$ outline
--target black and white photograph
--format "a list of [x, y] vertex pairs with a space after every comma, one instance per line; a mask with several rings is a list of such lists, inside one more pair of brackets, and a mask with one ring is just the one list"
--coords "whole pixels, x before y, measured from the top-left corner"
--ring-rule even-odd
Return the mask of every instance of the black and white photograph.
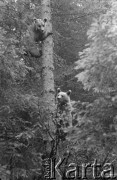
[[117, 0], [0, 0], [0, 180], [117, 180]]

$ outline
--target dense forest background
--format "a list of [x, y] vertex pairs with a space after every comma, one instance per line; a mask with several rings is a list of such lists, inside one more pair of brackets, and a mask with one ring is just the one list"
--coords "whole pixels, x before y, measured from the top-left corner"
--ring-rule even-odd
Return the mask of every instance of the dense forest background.
[[[113, 163], [116, 173], [117, 163], [117, 83], [117, 23], [117, 0], [55, 0], [51, 2], [53, 35], [54, 45], [54, 64], [55, 90], [58, 86], [64, 91], [72, 90], [71, 100], [75, 102], [73, 116], [73, 130], [68, 130], [59, 128], [59, 133], [54, 135], [60, 139], [59, 150], [59, 155], [64, 156], [67, 150], [70, 152], [69, 162], [75, 162], [79, 164], [93, 162], [96, 158], [102, 166], [107, 162]], [[42, 104], [42, 68], [41, 57], [32, 57], [31, 54], [26, 53], [26, 49], [32, 49], [37, 55], [39, 50], [35, 44], [31, 44], [26, 36], [28, 28], [34, 17], [41, 18], [41, 1], [37, 0], [0, 0], [0, 178], [3, 180], [9, 179], [13, 180], [18, 179], [35, 179], [33, 178], [43, 179], [43, 172], [42, 168], [43, 152], [50, 152], [51, 134], [48, 144], [45, 136], [46, 132], [50, 133], [48, 128], [44, 123], [46, 114]], [[91, 172], [88, 172], [89, 177], [91, 180]]]

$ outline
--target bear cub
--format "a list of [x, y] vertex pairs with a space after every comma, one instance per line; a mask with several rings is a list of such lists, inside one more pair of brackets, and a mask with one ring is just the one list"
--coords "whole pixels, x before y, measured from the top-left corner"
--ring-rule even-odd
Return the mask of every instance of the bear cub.
[[47, 19], [40, 19], [34, 18], [32, 23], [28, 28], [27, 35], [26, 33], [25, 40], [24, 55], [27, 56], [38, 58], [42, 56], [42, 45], [44, 40], [49, 36], [53, 34], [52, 32], [48, 32], [47, 29], [47, 24], [49, 23]]
[[61, 114], [61, 115], [65, 113], [65, 118], [66, 118], [68, 122], [70, 127], [72, 126], [72, 118], [71, 114], [72, 108], [70, 96], [71, 94], [71, 90], [70, 90], [66, 92], [61, 91], [61, 90], [59, 87], [57, 90], [57, 112]]
[[45, 40], [49, 35], [52, 35], [52, 32], [47, 32], [46, 28], [47, 20], [48, 19], [41, 20], [43, 19], [38, 19], [34, 18], [33, 21], [33, 22], [29, 29], [30, 35], [34, 42], [41, 42]]

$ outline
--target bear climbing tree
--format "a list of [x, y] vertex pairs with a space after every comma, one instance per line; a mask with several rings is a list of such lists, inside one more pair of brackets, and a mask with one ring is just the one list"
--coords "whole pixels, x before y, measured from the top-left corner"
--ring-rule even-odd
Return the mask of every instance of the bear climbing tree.
[[46, 17], [44, 20], [35, 18], [34, 17], [33, 22], [29, 28], [30, 37], [31, 37], [34, 42], [38, 42], [42, 43], [49, 35], [52, 35], [52, 31], [50, 32], [48, 32], [46, 28], [47, 22], [48, 24]]
[[24, 55], [33, 57], [38, 58], [42, 56], [42, 44], [45, 39], [49, 36], [52, 35], [52, 31], [47, 31], [47, 28], [46, 28], [48, 24], [46, 17], [44, 20], [36, 18], [34, 18], [32, 23], [31, 24], [28, 28], [28, 33], [27, 33], [28, 35], [27, 36], [26, 47], [24, 51], [25, 52]]

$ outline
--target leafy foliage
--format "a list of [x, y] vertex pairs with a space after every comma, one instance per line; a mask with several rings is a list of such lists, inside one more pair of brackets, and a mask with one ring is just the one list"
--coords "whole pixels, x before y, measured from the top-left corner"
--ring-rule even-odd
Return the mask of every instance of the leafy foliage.
[[95, 19], [90, 28], [87, 34], [90, 42], [89, 43], [87, 48], [81, 53], [80, 54], [81, 59], [77, 63], [77, 69], [83, 69], [83, 71], [77, 75], [78, 79], [84, 84], [84, 88], [88, 89], [88, 90], [93, 88], [96, 92], [105, 92], [107, 93], [112, 91], [116, 89], [116, 22], [115, 24], [117, 14], [116, 13], [116, 1], [114, 4], [113, 0], [110, 4], [111, 8], [110, 7], [106, 13], [101, 15], [98, 19]]
[[[91, 90], [97, 94], [94, 102], [87, 104], [84, 112], [80, 114], [80, 121], [84, 124], [82, 125], [78, 135], [79, 138], [78, 145], [81, 149], [81, 143], [87, 150], [87, 154], [91, 153], [90, 160], [96, 158], [100, 161], [103, 166], [103, 162], [108, 162], [108, 158], [110, 162], [116, 161], [117, 154], [116, 153], [116, 135], [117, 131], [116, 126], [117, 126], [116, 117], [116, 91], [117, 93], [116, 86], [116, 78], [117, 74], [116, 67], [116, 20], [117, 16], [116, 11], [117, 1], [109, 1], [108, 4], [108, 8], [97, 17], [93, 21], [90, 28], [87, 33], [88, 38], [89, 42], [84, 50], [80, 54], [80, 59], [76, 63], [76, 69], [80, 70], [82, 71], [76, 75], [77, 79], [83, 83], [84, 89]], [[76, 138], [75, 141], [76, 143]]]
[[[1, 155], [0, 159], [1, 169], [5, 166], [5, 171], [11, 179], [21, 177], [33, 177], [36, 173], [38, 176], [41, 172], [41, 153], [42, 149], [38, 150], [41, 143], [43, 139], [42, 134], [37, 125], [35, 128], [35, 124], [39, 121], [41, 112], [39, 114], [39, 101], [38, 96], [34, 93], [34, 89], [38, 94], [36, 86], [34, 88], [31, 83], [32, 81], [34, 85], [35, 81], [39, 80], [39, 76], [35, 67], [36, 60], [32, 65], [31, 59], [25, 57], [23, 52], [24, 44], [24, 40], [23, 38], [33, 14], [31, 14], [33, 11], [31, 7], [31, 1], [16, 1], [12, 0], [10, 1], [5, 1], [0, 4], [1, 8], [0, 9], [0, 32], [1, 30], [0, 37], [0, 82], [0, 118], [0, 151]], [[3, 175], [5, 179], [6, 175]], [[39, 85], [38, 88], [39, 91]]]

